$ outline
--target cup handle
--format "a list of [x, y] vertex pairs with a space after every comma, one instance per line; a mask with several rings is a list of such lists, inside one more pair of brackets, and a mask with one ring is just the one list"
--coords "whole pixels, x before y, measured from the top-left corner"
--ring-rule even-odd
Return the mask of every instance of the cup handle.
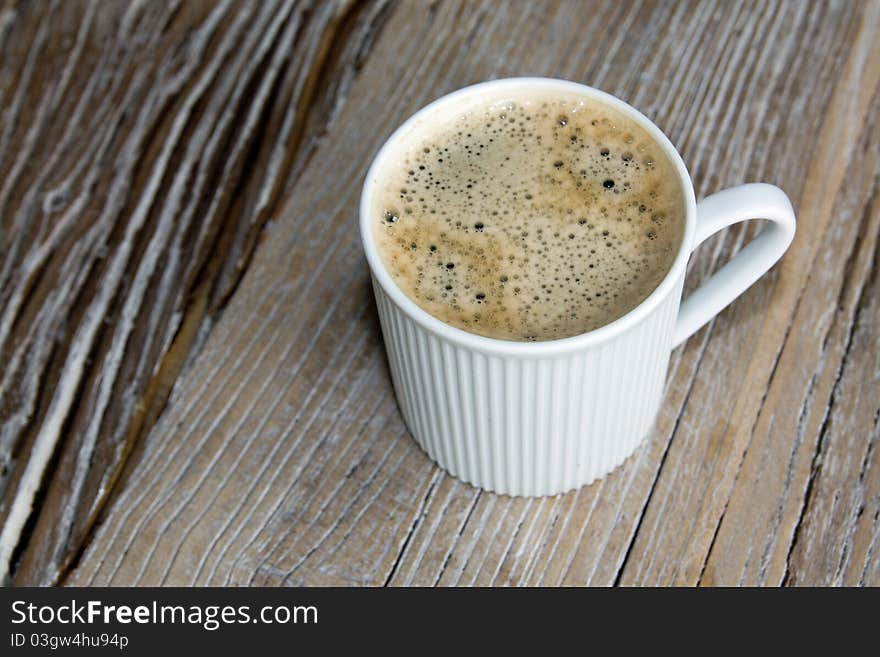
[[750, 183], [725, 190], [709, 196], [697, 204], [696, 234], [692, 251], [711, 235], [724, 228], [738, 222], [755, 219], [766, 219], [771, 222], [745, 247], [681, 303], [672, 345], [677, 347], [747, 289], [776, 263], [786, 251], [795, 234], [796, 222], [793, 208], [787, 195], [778, 187], [762, 183]]

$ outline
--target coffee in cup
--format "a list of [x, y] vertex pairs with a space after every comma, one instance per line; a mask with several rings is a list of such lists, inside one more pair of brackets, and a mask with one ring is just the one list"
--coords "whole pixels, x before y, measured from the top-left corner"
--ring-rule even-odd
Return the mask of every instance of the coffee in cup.
[[637, 306], [658, 286], [672, 266], [683, 237], [686, 210], [679, 176], [661, 148], [635, 121], [601, 100], [559, 91], [531, 91], [469, 104], [455, 113], [440, 115], [415, 127], [399, 141], [396, 152], [379, 173], [373, 209], [375, 238], [383, 263], [403, 293], [435, 318], [473, 334], [514, 341], [544, 341], [572, 337], [611, 323]]

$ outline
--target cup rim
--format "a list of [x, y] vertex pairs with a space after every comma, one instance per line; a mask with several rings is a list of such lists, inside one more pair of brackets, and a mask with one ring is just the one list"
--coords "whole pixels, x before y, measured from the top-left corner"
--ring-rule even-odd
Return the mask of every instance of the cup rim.
[[[373, 279], [403, 312], [427, 330], [456, 345], [487, 353], [517, 356], [551, 356], [589, 348], [606, 342], [633, 327], [655, 310], [674, 289], [678, 281], [684, 274], [694, 238], [696, 218], [696, 203], [692, 180], [678, 151], [662, 131], [648, 118], [629, 104], [608, 93], [581, 83], [546, 77], [511, 77], [478, 83], [456, 90], [433, 101], [413, 114], [397, 128], [378, 150], [366, 174], [359, 204], [359, 221], [362, 244]], [[412, 127], [426, 116], [470, 96], [509, 89], [521, 92], [526, 85], [545, 90], [566, 91], [605, 103], [624, 114], [643, 128], [663, 149], [679, 177], [685, 201], [685, 229], [680, 246], [672, 265], [658, 286], [638, 305], [617, 319], [591, 331], [560, 339], [533, 342], [508, 340], [478, 335], [450, 325], [428, 313], [403, 293], [384, 266], [375, 244], [370, 213], [372, 195], [382, 163], [393, 147]]]

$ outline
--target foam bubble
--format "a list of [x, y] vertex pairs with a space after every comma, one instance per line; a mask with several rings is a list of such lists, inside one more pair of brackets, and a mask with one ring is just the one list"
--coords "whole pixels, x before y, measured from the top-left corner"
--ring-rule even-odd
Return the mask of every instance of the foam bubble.
[[382, 260], [401, 290], [429, 313], [452, 325], [477, 334], [509, 340], [550, 340], [580, 334], [608, 323], [628, 312], [652, 292], [669, 270], [682, 238], [685, 206], [674, 169], [660, 149], [640, 127], [609, 107], [575, 97], [545, 96], [488, 105], [448, 121], [439, 121], [408, 139], [401, 156], [387, 165], [375, 203], [375, 233]]

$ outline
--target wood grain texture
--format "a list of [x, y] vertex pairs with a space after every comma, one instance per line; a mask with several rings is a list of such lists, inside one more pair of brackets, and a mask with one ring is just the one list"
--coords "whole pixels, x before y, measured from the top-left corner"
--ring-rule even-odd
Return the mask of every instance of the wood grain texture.
[[[0, 12], [0, 130], [2, 261], [0, 294], [3, 556], [12, 560], [15, 583], [347, 585], [880, 584], [880, 360], [878, 259], [880, 138], [880, 5], [876, 2], [410, 2], [237, 3], [5, 5]], [[672, 356], [665, 400], [652, 435], [622, 467], [590, 487], [552, 498], [514, 499], [478, 491], [440, 472], [411, 440], [397, 413], [356, 228], [358, 190], [373, 152], [405, 117], [438, 95], [481, 79], [526, 74], [565, 77], [603, 88], [644, 110], [680, 148], [700, 196], [744, 181], [763, 180], [783, 186], [798, 209], [799, 233], [785, 260]], [[755, 234], [755, 223], [738, 225], [705, 243], [692, 259], [685, 288], [694, 289]]]
[[[16, 4], [4, 8], [3, 140], [0, 149], [5, 175], [0, 201], [3, 222], [2, 317], [0, 344], [4, 366], [2, 387], [3, 533], [0, 542], [0, 578], [17, 548], [21, 581], [52, 583], [79, 551], [129, 455], [154, 422], [185, 359], [193, 355], [249, 262], [259, 231], [306, 161], [318, 129], [332, 113], [339, 85], [344, 85], [357, 60], [343, 42], [355, 42], [354, 55], [369, 40], [378, 5], [364, 8], [342, 3], [184, 3], [60, 2], [53, 5]], [[332, 70], [336, 86], [318, 84]]]

